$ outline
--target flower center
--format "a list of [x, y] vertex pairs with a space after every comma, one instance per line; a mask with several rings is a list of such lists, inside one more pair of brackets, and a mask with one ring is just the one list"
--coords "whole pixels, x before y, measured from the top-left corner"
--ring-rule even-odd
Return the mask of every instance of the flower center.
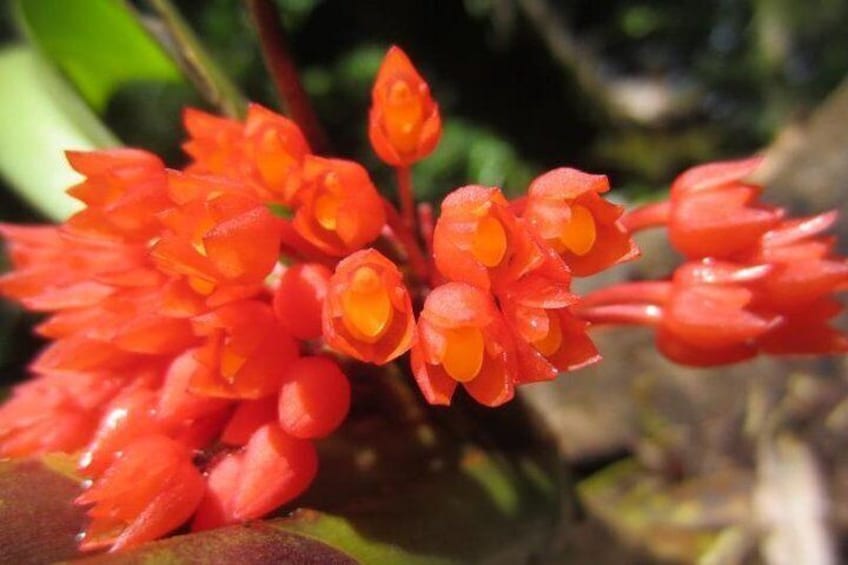
[[221, 353], [220, 369], [222, 377], [231, 384], [233, 383], [238, 372], [246, 362], [247, 358], [234, 352], [229, 348], [225, 347]]
[[558, 317], [546, 312], [548, 319], [548, 331], [543, 337], [533, 342], [534, 347], [545, 356], [549, 356], [556, 352], [560, 347], [562, 343], [562, 329]]
[[394, 145], [403, 152], [414, 152], [417, 148], [419, 130], [421, 126], [423, 115], [423, 109], [419, 98], [408, 81], [403, 78], [398, 78], [389, 85], [387, 91], [386, 120], [387, 132]]
[[482, 367], [485, 348], [484, 340], [481, 330], [475, 327], [464, 327], [453, 329], [445, 330], [446, 346], [441, 363], [448, 375], [460, 382], [467, 382], [473, 380], [478, 374]]
[[352, 277], [350, 287], [342, 294], [343, 324], [356, 338], [368, 343], [375, 343], [387, 329], [392, 319], [393, 309], [389, 295], [378, 273], [372, 267], [364, 266], [356, 270]]
[[255, 159], [256, 166], [262, 181], [270, 187], [276, 189], [284, 186], [291, 172], [292, 167], [296, 164], [296, 160], [289, 152], [276, 132], [269, 130], [264, 133], [257, 144]]
[[507, 240], [506, 233], [502, 224], [499, 220], [491, 216], [486, 216], [479, 222], [472, 241], [472, 252], [478, 261], [487, 267], [494, 267], [501, 263], [506, 252], [507, 248]]
[[321, 227], [329, 231], [335, 230], [337, 223], [337, 218], [339, 210], [341, 206], [341, 185], [335, 174], [329, 173], [323, 181], [323, 189], [315, 201], [314, 213], [316, 219]]
[[596, 225], [593, 217], [591, 213], [586, 207], [579, 205], [574, 205], [571, 209], [571, 218], [569, 222], [564, 225], [559, 235], [559, 239], [562, 245], [568, 250], [577, 255], [582, 256], [588, 253], [592, 248], [596, 240]]

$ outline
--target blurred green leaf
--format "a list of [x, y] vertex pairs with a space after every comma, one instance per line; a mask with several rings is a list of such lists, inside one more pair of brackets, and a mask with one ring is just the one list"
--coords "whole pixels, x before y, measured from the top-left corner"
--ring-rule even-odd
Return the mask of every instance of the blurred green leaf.
[[444, 125], [442, 138], [436, 150], [431, 156], [417, 164], [413, 172], [417, 195], [423, 200], [435, 202], [452, 190], [465, 184], [478, 184], [501, 187], [508, 196], [515, 196], [525, 191], [536, 169], [532, 164], [521, 158], [507, 140], [480, 126], [460, 118], [450, 118]]
[[626, 459], [605, 468], [579, 484], [578, 489], [579, 495], [589, 514], [603, 523], [624, 540], [663, 561], [698, 563], [699, 558], [713, 549], [722, 532], [746, 523], [750, 519], [749, 499], [752, 486], [752, 476], [747, 470], [725, 467], [719, 472], [674, 483], [643, 467], [633, 459]]
[[60, 69], [79, 90], [85, 100], [98, 112], [104, 111], [112, 94], [121, 86], [131, 82], [144, 81], [178, 82], [182, 80], [179, 68], [142, 26], [127, 3], [109, 0], [17, 0], [16, 5], [21, 23], [28, 36], [44, 55]]
[[56, 220], [63, 219], [79, 208], [80, 204], [65, 194], [64, 190], [81, 178], [67, 165], [63, 152], [68, 149], [81, 150], [117, 145], [118, 141], [98, 120], [92, 112], [54, 71], [29, 48], [13, 47], [0, 51], [0, 74], [4, 88], [0, 90], [0, 174], [27, 200], [43, 213]]

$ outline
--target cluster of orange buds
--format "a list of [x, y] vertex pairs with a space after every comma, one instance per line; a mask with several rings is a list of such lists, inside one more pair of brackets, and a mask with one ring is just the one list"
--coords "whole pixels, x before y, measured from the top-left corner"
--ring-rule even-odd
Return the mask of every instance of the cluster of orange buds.
[[[336, 358], [308, 342], [320, 336], [321, 284], [329, 279], [328, 267], [305, 262], [287, 268], [280, 263], [281, 252], [305, 251], [329, 259], [308, 241], [315, 233], [298, 229], [297, 217], [315, 209], [301, 193], [320, 190], [325, 182], [303, 174], [291, 204], [296, 211], [293, 221], [273, 214], [268, 195], [276, 189], [255, 174], [260, 168], [251, 152], [242, 163], [230, 155], [229, 169], [212, 174], [196, 161], [187, 171], [168, 170], [158, 158], [141, 150], [121, 149], [88, 153], [68, 153], [71, 164], [86, 179], [69, 191], [87, 206], [60, 226], [1, 226], [15, 270], [0, 278], [0, 291], [34, 310], [49, 314], [36, 330], [51, 341], [30, 367], [36, 378], [17, 387], [0, 412], [0, 456], [30, 456], [58, 450], [76, 454], [80, 471], [91, 485], [76, 501], [89, 507], [90, 522], [80, 545], [85, 549], [108, 547], [117, 550], [159, 537], [190, 520], [195, 530], [258, 518], [294, 498], [308, 486], [318, 470], [314, 440], [332, 432], [343, 420], [350, 404], [350, 386]], [[304, 144], [296, 126], [269, 111], [252, 108], [253, 125], [284, 147], [283, 130], [298, 149]], [[380, 231], [343, 211], [337, 213], [347, 232], [339, 241], [368, 242]], [[210, 162], [218, 158], [213, 140], [195, 138], [193, 147], [209, 148]], [[368, 219], [383, 217], [382, 201], [372, 199]], [[363, 178], [341, 176], [349, 190], [362, 190]], [[232, 136], [242, 126], [227, 120], [227, 128], [207, 130]], [[346, 164], [341, 162], [325, 165], [327, 177]], [[300, 155], [299, 171], [318, 157]], [[201, 114], [188, 113], [195, 129]], [[318, 320], [318, 330], [309, 327], [309, 320]], [[295, 302], [306, 315], [291, 311]]]
[[623, 219], [631, 231], [654, 226], [667, 225], [670, 243], [686, 260], [668, 281], [635, 282], [605, 288], [584, 297], [580, 314], [597, 323], [636, 323], [655, 327], [658, 350], [677, 363], [698, 366], [720, 365], [744, 360], [759, 354], [831, 354], [848, 352], [848, 337], [830, 324], [843, 308], [834, 295], [848, 288], [848, 260], [834, 253], [834, 238], [822, 235], [837, 219], [835, 211], [800, 219], [786, 219], [786, 211], [759, 201], [762, 188], [745, 180], [761, 164], [759, 157], [745, 160], [709, 164], [693, 168], [674, 181], [669, 200], [636, 209]]
[[[133, 148], [68, 154], [69, 163], [86, 179], [68, 191], [86, 206], [60, 226], [0, 226], [14, 269], [0, 278], [0, 293], [48, 315], [36, 330], [51, 342], [30, 366], [35, 378], [18, 386], [0, 410], [0, 456], [33, 456], [56, 450], [73, 453], [90, 486], [77, 500], [91, 517], [80, 546], [118, 550], [165, 535], [186, 522], [197, 530], [259, 518], [290, 502], [308, 487], [319, 469], [314, 441], [331, 433], [343, 422], [351, 402], [351, 387], [342, 367], [355, 361], [383, 366], [410, 352], [411, 373], [428, 402], [449, 405], [459, 383], [480, 403], [495, 407], [513, 398], [517, 385], [547, 380], [600, 359], [587, 331], [589, 321], [648, 322], [657, 325], [660, 349], [686, 364], [741, 359], [755, 352], [812, 352], [845, 350], [845, 339], [821, 321], [840, 311], [830, 294], [846, 286], [846, 262], [830, 258], [832, 242], [818, 235], [834, 221], [833, 214], [786, 222], [779, 210], [756, 204], [758, 190], [740, 181], [754, 163], [715, 165], [688, 173], [675, 183], [671, 202], [629, 216], [605, 198], [608, 178], [561, 167], [535, 178], [523, 197], [509, 202], [498, 187], [459, 187], [445, 198], [434, 226], [425, 207], [416, 208], [410, 167], [436, 149], [442, 121], [427, 84], [400, 48], [391, 48], [375, 80], [368, 132], [376, 154], [397, 170], [399, 210], [379, 193], [364, 168], [353, 161], [314, 155], [296, 123], [254, 104], [243, 122], [186, 110], [188, 166], [170, 171], [156, 156]], [[571, 291], [572, 276], [589, 276], [639, 254], [627, 229], [668, 223], [672, 240], [691, 261], [669, 281], [602, 290], [583, 301]]]

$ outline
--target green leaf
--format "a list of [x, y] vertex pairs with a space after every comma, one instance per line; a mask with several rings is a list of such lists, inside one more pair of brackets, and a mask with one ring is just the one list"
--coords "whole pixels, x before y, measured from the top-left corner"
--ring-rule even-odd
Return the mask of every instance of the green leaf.
[[149, 81], [180, 82], [182, 78], [179, 68], [143, 27], [126, 2], [111, 0], [18, 0], [16, 4], [22, 25], [29, 38], [41, 51], [47, 59], [54, 63], [78, 89], [85, 100], [98, 112], [104, 111], [111, 96], [117, 89], [129, 83]]
[[720, 542], [721, 534], [731, 528], [750, 523], [750, 494], [753, 486], [750, 471], [729, 467], [709, 475], [674, 482], [645, 468], [633, 459], [625, 459], [601, 470], [579, 484], [578, 493], [588, 513], [614, 531], [619, 538], [665, 562], [697, 562]]
[[49, 217], [58, 220], [63, 219], [82, 206], [66, 194], [64, 190], [81, 179], [67, 164], [63, 152], [68, 149], [85, 150], [115, 145], [119, 143], [69, 86], [30, 49], [23, 47], [13, 47], [0, 51], [0, 81], [4, 86], [0, 91], [0, 174], [29, 202]]

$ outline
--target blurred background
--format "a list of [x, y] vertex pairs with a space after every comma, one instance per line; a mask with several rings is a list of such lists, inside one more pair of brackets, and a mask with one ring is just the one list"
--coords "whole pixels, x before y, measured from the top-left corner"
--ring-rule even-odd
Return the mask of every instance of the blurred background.
[[[390, 171], [379, 165], [368, 145], [365, 128], [372, 81], [386, 48], [393, 43], [405, 49], [429, 83], [442, 111], [445, 131], [437, 152], [414, 169], [421, 199], [434, 200], [463, 183], [499, 185], [517, 195], [538, 172], [563, 164], [610, 175], [617, 199], [642, 201], [664, 192], [675, 175], [693, 164], [768, 150], [773, 166], [766, 181], [776, 200], [803, 212], [843, 206], [845, 137], [848, 123], [844, 89], [839, 88], [848, 68], [848, 2], [841, 0], [643, 0], [550, 0], [376, 1], [282, 0], [276, 1], [306, 88], [329, 134], [334, 154], [362, 161], [382, 188], [391, 189]], [[616, 333], [599, 336], [605, 363], [550, 387], [531, 387], [528, 400], [551, 426], [578, 482], [577, 525], [563, 536], [563, 555], [592, 556], [599, 562], [673, 561], [742, 562], [820, 562], [848, 549], [848, 463], [842, 460], [848, 432], [848, 389], [842, 360], [783, 362], [762, 359], [728, 371], [689, 371], [670, 365], [652, 353], [649, 335]], [[172, 166], [182, 165], [180, 111], [185, 104], [211, 109], [188, 80], [124, 80], [94, 109], [119, 141], [158, 152]], [[173, 2], [213, 57], [249, 99], [279, 108], [248, 16], [238, 0], [181, 0]], [[26, 364], [40, 344], [29, 333], [32, 317], [7, 302], [0, 303], [0, 387], [24, 378]], [[645, 238], [646, 260], [608, 275], [612, 278], [661, 276], [673, 262], [661, 241]], [[20, 197], [7, 176], [0, 188], [0, 222], [44, 221], [43, 213]], [[24, 40], [12, 10], [6, 3], [0, 10], [0, 39], [7, 47]], [[154, 36], [163, 31], [151, 3], [132, 1]], [[770, 550], [761, 524], [771, 524], [784, 544]], [[0, 130], [13, 132], [17, 123], [6, 114]], [[830, 160], [830, 168], [818, 169], [815, 159]], [[9, 77], [0, 76], [4, 90], [14, 87]], [[802, 549], [786, 554], [785, 544]]]

